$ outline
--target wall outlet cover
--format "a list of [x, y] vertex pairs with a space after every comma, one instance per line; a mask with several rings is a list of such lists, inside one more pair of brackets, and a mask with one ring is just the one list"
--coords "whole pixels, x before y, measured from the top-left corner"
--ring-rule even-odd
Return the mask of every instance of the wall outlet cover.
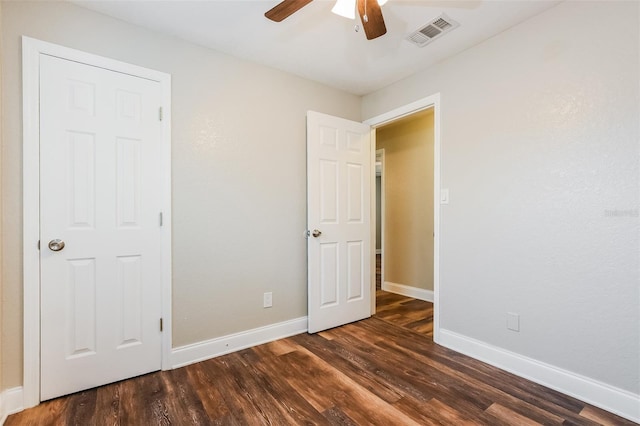
[[520, 331], [519, 316], [519, 314], [515, 313], [508, 312], [507, 315], [507, 329], [518, 332]]
[[263, 307], [265, 308], [272, 307], [272, 292], [265, 292], [263, 298]]

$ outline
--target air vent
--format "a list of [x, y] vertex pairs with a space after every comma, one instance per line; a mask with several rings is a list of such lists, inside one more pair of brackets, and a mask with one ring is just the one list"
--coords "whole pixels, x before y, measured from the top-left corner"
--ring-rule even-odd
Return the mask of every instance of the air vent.
[[407, 40], [420, 47], [423, 47], [435, 40], [439, 38], [446, 33], [458, 27], [460, 24], [444, 14], [441, 15], [406, 37]]

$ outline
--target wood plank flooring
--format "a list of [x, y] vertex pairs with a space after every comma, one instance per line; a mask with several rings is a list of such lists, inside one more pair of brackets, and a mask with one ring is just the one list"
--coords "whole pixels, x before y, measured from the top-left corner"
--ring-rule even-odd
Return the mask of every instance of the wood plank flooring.
[[375, 316], [385, 321], [427, 336], [431, 341], [433, 338], [433, 304], [388, 292], [377, 289], [376, 295], [377, 303], [377, 311]]
[[302, 334], [170, 371], [154, 373], [49, 401], [9, 417], [5, 425], [371, 425], [629, 425], [633, 423], [569, 397], [434, 344], [431, 338], [432, 304], [377, 291], [379, 314], [369, 319], [312, 335]]

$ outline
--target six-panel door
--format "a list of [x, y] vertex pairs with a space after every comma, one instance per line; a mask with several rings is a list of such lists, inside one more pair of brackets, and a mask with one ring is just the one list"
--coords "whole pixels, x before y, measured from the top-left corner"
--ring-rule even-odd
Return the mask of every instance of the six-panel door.
[[[40, 97], [41, 195], [41, 399], [43, 400], [161, 369], [161, 337], [159, 325], [161, 309], [161, 265], [160, 240], [161, 172], [160, 150], [161, 128], [158, 115], [161, 94], [160, 83], [41, 54]], [[49, 242], [56, 239], [64, 241], [64, 248], [58, 251], [49, 248]]]
[[312, 231], [316, 229], [322, 233], [318, 237], [308, 236], [308, 304], [309, 332], [315, 332], [369, 317], [371, 310], [371, 298], [370, 193], [371, 189], [370, 164], [370, 129], [368, 125], [309, 111], [307, 118], [308, 229]]

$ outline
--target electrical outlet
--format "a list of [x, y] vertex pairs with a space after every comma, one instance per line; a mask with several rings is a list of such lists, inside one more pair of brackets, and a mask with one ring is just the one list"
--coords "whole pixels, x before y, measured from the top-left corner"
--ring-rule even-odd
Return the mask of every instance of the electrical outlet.
[[507, 329], [518, 332], [520, 331], [519, 316], [519, 314], [515, 313], [508, 312], [507, 315]]
[[266, 308], [272, 307], [272, 292], [265, 292], [263, 296], [263, 307]]

